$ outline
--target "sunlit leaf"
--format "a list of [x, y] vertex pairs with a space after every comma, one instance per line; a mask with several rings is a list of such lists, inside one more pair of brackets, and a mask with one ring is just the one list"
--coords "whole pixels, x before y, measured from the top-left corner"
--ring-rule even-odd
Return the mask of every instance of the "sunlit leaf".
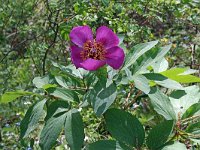
[[18, 98], [24, 96], [35, 95], [35, 93], [24, 91], [14, 91], [12, 92], [6, 92], [1, 96], [0, 103], [7, 103], [13, 101]]

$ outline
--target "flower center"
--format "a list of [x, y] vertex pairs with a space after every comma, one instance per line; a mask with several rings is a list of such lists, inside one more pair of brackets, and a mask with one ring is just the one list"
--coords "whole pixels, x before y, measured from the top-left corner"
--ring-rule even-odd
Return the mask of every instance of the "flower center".
[[80, 54], [82, 59], [85, 60], [89, 58], [91, 58], [97, 60], [104, 60], [105, 58], [106, 51], [102, 43], [98, 42], [97, 43], [94, 39], [94, 41], [88, 41], [84, 43], [83, 48], [83, 49]]

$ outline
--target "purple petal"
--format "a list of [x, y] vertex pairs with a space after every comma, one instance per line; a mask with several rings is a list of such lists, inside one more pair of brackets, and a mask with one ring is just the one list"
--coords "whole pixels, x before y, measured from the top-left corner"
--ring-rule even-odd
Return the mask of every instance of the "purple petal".
[[96, 70], [101, 67], [105, 65], [107, 63], [105, 61], [97, 60], [89, 58], [89, 59], [86, 60], [80, 64], [82, 68], [86, 69], [87, 70], [93, 71]]
[[72, 46], [70, 47], [71, 51], [71, 59], [73, 63], [77, 68], [81, 67], [80, 63], [84, 62], [83, 61], [81, 57], [80, 58], [80, 53], [82, 50], [82, 48], [80, 48], [74, 45], [75, 46]]
[[96, 40], [97, 42], [101, 42], [104, 46], [107, 50], [108, 49], [115, 46], [118, 46], [119, 42], [119, 38], [117, 36], [112, 30], [105, 26], [102, 26], [98, 28], [96, 34]]
[[119, 69], [123, 64], [125, 56], [123, 49], [117, 46], [113, 47], [107, 50], [106, 57], [106, 63], [110, 66], [115, 69]]
[[77, 45], [81, 47], [82, 47], [85, 42], [89, 40], [92, 41], [93, 41], [93, 35], [92, 31], [89, 26], [76, 26], [78, 27], [74, 27], [70, 33], [70, 35], [69, 35], [72, 42]]

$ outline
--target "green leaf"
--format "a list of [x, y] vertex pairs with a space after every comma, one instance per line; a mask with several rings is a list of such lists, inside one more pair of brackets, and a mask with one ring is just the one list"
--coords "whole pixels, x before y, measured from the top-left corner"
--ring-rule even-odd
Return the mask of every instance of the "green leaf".
[[50, 150], [56, 143], [56, 141], [61, 131], [64, 124], [64, 122], [66, 118], [66, 113], [59, 113], [61, 112], [58, 113], [52, 117], [46, 122], [44, 127], [41, 132], [40, 139], [40, 144], [39, 144], [42, 150]]
[[114, 101], [117, 95], [117, 88], [115, 84], [111, 81], [107, 81], [107, 83], [101, 82], [103, 81], [98, 81], [94, 87], [95, 88], [91, 90], [89, 96], [88, 94], [88, 98], [92, 104], [92, 105], [97, 116], [99, 116], [105, 112]]
[[157, 61], [153, 64], [152, 63], [152, 67], [155, 73], [163, 72], [164, 71], [168, 69], [169, 65], [168, 61], [164, 58], [161, 59]]
[[20, 139], [23, 138], [27, 137], [28, 135], [29, 134], [36, 128], [41, 117], [43, 116], [44, 112], [43, 108], [45, 103], [46, 103], [46, 100], [41, 100], [43, 101], [40, 101], [36, 103], [30, 107], [29, 108], [25, 115], [25, 116], [21, 122], [20, 127]]
[[72, 150], [81, 150], [82, 144], [83, 146], [84, 138], [84, 129], [83, 122], [82, 118], [80, 114], [76, 109], [74, 109], [70, 110], [67, 114], [67, 117], [65, 123], [65, 136], [68, 143], [71, 149]]
[[75, 92], [71, 90], [67, 89], [65, 89], [57, 87], [58, 88], [48, 88], [47, 91], [49, 94], [54, 96], [55, 97], [60, 98], [67, 101], [72, 102], [74, 101], [79, 102], [79, 98]]
[[106, 125], [108, 130], [114, 138], [115, 138], [119, 141], [135, 147], [137, 148], [141, 147], [144, 141], [145, 135], [145, 133], [142, 125], [136, 117], [135, 117], [131, 114], [122, 110], [116, 109], [109, 109], [105, 114]]
[[87, 148], [87, 150], [102, 150], [102, 148], [105, 150], [130, 150], [132, 149], [127, 146], [123, 144], [118, 142], [119, 141], [109, 140], [101, 140], [99, 141], [98, 141], [88, 145]]
[[192, 105], [186, 110], [187, 111], [183, 114], [182, 119], [185, 119], [191, 117], [196, 113], [199, 111], [200, 111], [200, 103], [196, 103]]
[[148, 80], [145, 76], [141, 75], [136, 75], [138, 76], [133, 76], [134, 84], [135, 82], [135, 87], [142, 91], [146, 94], [148, 94], [150, 91], [149, 81]]
[[81, 86], [81, 81], [78, 79], [74, 77], [70, 76], [68, 76], [60, 74], [58, 76], [58, 73], [55, 77], [56, 82], [61, 86], [67, 89], [71, 89], [69, 88], [74, 87], [79, 86], [77, 87]]
[[171, 45], [168, 45], [166, 46], [154, 49], [151, 49], [151, 50], [147, 52], [143, 55], [136, 61], [132, 67], [132, 70], [133, 74], [139, 74], [149, 72], [147, 71], [147, 67], [148, 67], [152, 65], [156, 62], [163, 58], [164, 58], [164, 57], [170, 49], [171, 47]]
[[173, 80], [169, 79], [166, 77], [158, 73], [145, 73], [147, 74], [143, 74], [147, 79], [152, 80], [157, 84], [167, 88], [174, 89], [183, 89], [182, 85], [179, 83]]
[[56, 82], [61, 86], [68, 89], [69, 87], [69, 86], [65, 78], [61, 76], [55, 76]]
[[190, 123], [186, 130], [186, 132], [193, 133], [194, 135], [196, 131], [199, 135], [200, 131], [200, 121], [195, 123]]
[[67, 111], [69, 109], [69, 105], [67, 101], [57, 100], [54, 101], [47, 106], [47, 114], [45, 118], [46, 121], [50, 118], [56, 114], [60, 112]]
[[190, 75], [190, 73], [194, 73], [193, 69], [192, 71], [187, 69], [188, 68], [172, 68], [174, 69], [167, 70], [163, 72], [161, 72], [161, 74], [171, 79], [181, 83], [189, 83], [200, 82], [200, 78], [192, 75]]
[[104, 6], [108, 7], [110, 0], [101, 0]]
[[45, 89], [45, 85], [48, 85], [48, 83], [51, 87], [51, 83], [52, 85], [55, 81], [53, 77], [51, 76], [53, 75], [46, 75], [48, 76], [40, 77], [35, 77], [33, 80], [33, 84], [38, 88], [43, 88], [44, 87]]
[[34, 95], [35, 95], [35, 93], [24, 91], [14, 91], [12, 92], [8, 92], [4, 93], [1, 97], [0, 103], [7, 103], [13, 101], [18, 98], [23, 96]]
[[67, 75], [72, 76], [77, 78], [81, 78], [81, 79], [86, 75], [90, 72], [81, 68], [77, 69], [76, 68], [74, 65], [63, 66], [57, 63], [53, 62], [52, 61], [53, 66], [57, 67], [58, 68]]
[[106, 80], [108, 75], [107, 74], [107, 68], [105, 66], [100, 68], [95, 72], [96, 76], [100, 79], [98, 80]]
[[185, 144], [178, 142], [174, 142], [173, 144], [165, 146], [162, 150], [187, 150], [186, 146], [185, 145]]
[[155, 126], [150, 132], [147, 138], [147, 145], [150, 150], [159, 150], [163, 145], [164, 147], [164, 145], [168, 139], [168, 138], [171, 133], [173, 129], [174, 124], [173, 121], [174, 120], [169, 120], [165, 121]]
[[152, 48], [159, 42], [157, 41], [152, 41], [150, 42], [139, 44], [133, 47], [129, 53], [127, 54], [126, 59], [124, 65], [125, 66], [121, 69], [125, 69], [135, 63], [137, 59]]
[[157, 88], [152, 88], [150, 93], [148, 95], [150, 98], [150, 100], [153, 106], [155, 111], [161, 115], [166, 119], [168, 120], [172, 120], [172, 119], [176, 120], [176, 115], [172, 105], [170, 102], [169, 98]]
[[173, 91], [170, 95], [170, 101], [173, 106], [173, 108], [175, 112], [177, 117], [178, 117], [178, 114], [181, 118], [182, 116], [188, 108], [194, 104], [199, 102], [200, 98], [200, 90], [198, 86], [194, 85], [194, 86], [185, 87], [183, 92], [183, 90], [181, 90]]

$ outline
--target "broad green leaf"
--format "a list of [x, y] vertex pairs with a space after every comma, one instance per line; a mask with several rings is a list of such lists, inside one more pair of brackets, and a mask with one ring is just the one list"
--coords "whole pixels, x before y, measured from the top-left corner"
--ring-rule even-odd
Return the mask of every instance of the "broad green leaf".
[[164, 147], [164, 145], [168, 139], [168, 138], [171, 133], [173, 129], [174, 124], [173, 120], [168, 120], [166, 121], [165, 121], [155, 126], [150, 132], [147, 138], [147, 145], [150, 150], [159, 150], [163, 145]]
[[50, 150], [56, 143], [56, 141], [64, 125], [64, 122], [66, 118], [66, 113], [57, 113], [59, 114], [55, 115], [52, 117], [46, 122], [44, 127], [43, 128], [41, 132], [40, 139], [40, 144], [39, 144], [42, 150]]
[[55, 79], [58, 84], [63, 87], [68, 89], [69, 87], [69, 86], [65, 78], [61, 76], [55, 76]]
[[50, 85], [55, 83], [55, 81], [52, 75], [46, 75], [48, 76], [40, 77], [35, 77], [32, 82], [33, 82], [34, 85], [38, 88], [43, 88], [43, 86], [46, 87], [44, 86], [49, 84]]
[[147, 69], [148, 67], [152, 65], [156, 62], [163, 58], [164, 58], [164, 57], [170, 49], [171, 47], [171, 45], [168, 45], [166, 46], [154, 49], [152, 49], [144, 54], [145, 55], [140, 56], [140, 58], [136, 61], [132, 67], [132, 70], [133, 74], [139, 74], [148, 72]]
[[173, 105], [173, 108], [176, 114], [177, 119], [178, 118], [178, 114], [181, 118], [182, 116], [188, 108], [194, 104], [199, 102], [200, 98], [200, 90], [198, 86], [194, 85], [194, 86], [185, 87], [183, 92], [183, 90], [181, 90], [173, 91], [169, 97], [172, 105]]
[[150, 98], [150, 100], [153, 106], [155, 111], [164, 117], [165, 119], [170, 120], [174, 119], [174, 120], [176, 119], [176, 115], [172, 105], [170, 102], [169, 98], [157, 88], [152, 88], [152, 89], [148, 95]]
[[86, 149], [89, 150], [102, 150], [102, 148], [105, 150], [130, 150], [132, 149], [122, 143], [117, 142], [119, 141], [109, 140], [101, 140], [96, 142], [95, 142], [88, 145]]
[[182, 118], [183, 119], [187, 119], [185, 118], [191, 117], [196, 113], [199, 111], [200, 111], [200, 103], [198, 103], [200, 102], [196, 103], [190, 106], [183, 115]]
[[47, 120], [56, 114], [60, 112], [67, 111], [69, 109], [69, 105], [67, 101], [57, 100], [54, 101], [47, 106], [47, 114], [45, 118], [45, 120]]
[[110, 109], [106, 111], [105, 115], [106, 125], [108, 130], [114, 138], [115, 138], [119, 141], [127, 144], [131, 146], [133, 146], [137, 148], [141, 147], [144, 141], [145, 135], [145, 133], [142, 125], [136, 117], [129, 113], [122, 110], [116, 109]]
[[124, 65], [125, 66], [121, 69], [125, 69], [135, 63], [136, 60], [145, 53], [155, 46], [158, 42], [159, 41], [152, 41], [150, 42], [139, 44], [133, 47], [131, 51], [127, 54], [126, 59]]
[[34, 95], [35, 95], [35, 93], [24, 91], [14, 91], [12, 92], [7, 92], [2, 95], [0, 101], [0, 103], [7, 103], [13, 101], [18, 98], [23, 96]]
[[146, 94], [148, 94], [150, 91], [149, 81], [148, 80], [145, 76], [141, 75], [135, 75], [137, 76], [133, 76], [134, 84], [135, 82], [135, 87], [142, 91]]
[[182, 85], [179, 83], [173, 80], [169, 79], [166, 77], [158, 73], [145, 73], [147, 74], [143, 74], [147, 79], [152, 80], [157, 84], [167, 88], [174, 89], [183, 89]]
[[97, 116], [99, 116], [105, 112], [114, 101], [117, 95], [117, 88], [115, 84], [111, 81], [107, 81], [107, 83], [101, 82], [103, 81], [98, 81], [94, 87], [95, 88], [91, 90], [89, 96], [88, 94], [88, 98], [92, 105]]
[[63, 87], [67, 89], [71, 89], [73, 87], [80, 87], [81, 85], [81, 80], [78, 79], [72, 76], [68, 76], [64, 74], [55, 74], [55, 79], [58, 84]]
[[162, 150], [188, 150], [185, 145], [185, 144], [178, 142], [174, 142], [173, 144], [165, 146]]
[[70, 75], [74, 77], [81, 78], [81, 79], [90, 72], [81, 68], [77, 69], [74, 65], [63, 66], [57, 63], [53, 62], [52, 61], [53, 66], [57, 67], [58, 68], [65, 73], [65, 74]]
[[186, 68], [172, 68], [174, 69], [167, 70], [163, 72], [161, 72], [161, 74], [169, 78], [170, 79], [174, 80], [181, 83], [189, 83], [200, 82], [200, 78], [192, 75], [190, 75], [190, 73], [194, 73], [194, 71], [193, 70], [189, 70]]
[[83, 146], [84, 138], [84, 129], [83, 122], [82, 118], [80, 114], [76, 109], [74, 109], [70, 110], [67, 114], [67, 117], [65, 123], [65, 136], [68, 143], [71, 149], [72, 150], [81, 150], [82, 144]]
[[79, 99], [77, 95], [74, 91], [67, 89], [65, 89], [57, 87], [58, 88], [51, 88], [47, 89], [47, 91], [49, 94], [54, 96], [55, 97], [60, 98], [62, 99], [70, 102], [71, 100], [71, 102], [74, 101], [79, 102]]
[[28, 136], [28, 134], [29, 134], [36, 128], [41, 117], [44, 116], [44, 112], [43, 108], [46, 102], [46, 100], [41, 100], [43, 101], [40, 101], [31, 106], [26, 113], [25, 117], [23, 119], [20, 124], [20, 138], [24, 138]]

